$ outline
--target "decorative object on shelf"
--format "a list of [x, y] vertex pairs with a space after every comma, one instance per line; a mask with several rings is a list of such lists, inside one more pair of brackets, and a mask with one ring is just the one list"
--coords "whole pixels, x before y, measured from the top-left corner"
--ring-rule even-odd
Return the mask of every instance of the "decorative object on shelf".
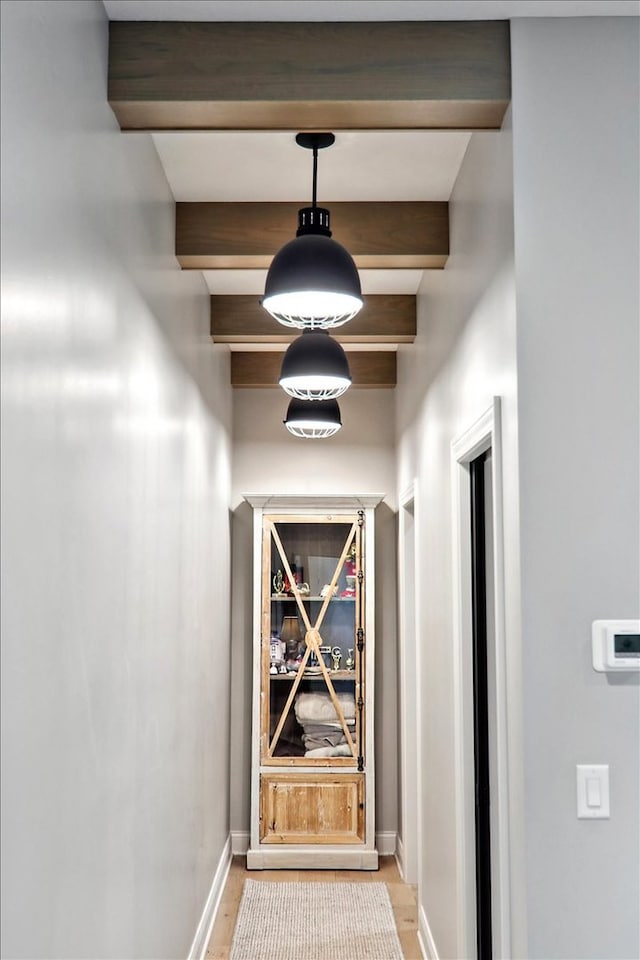
[[322, 599], [326, 598], [330, 594], [334, 597], [337, 593], [337, 586], [333, 586], [333, 589], [330, 584], [325, 584], [322, 588], [320, 595]]
[[310, 403], [306, 400], [292, 398], [288, 406], [284, 423], [287, 429], [293, 436], [310, 439], [316, 439], [327, 438], [334, 435], [340, 430], [342, 425], [339, 405], [336, 400], [321, 400]]
[[270, 639], [270, 661], [278, 663], [283, 660], [283, 645], [279, 637], [272, 635]]
[[297, 616], [287, 616], [283, 618], [283, 622], [279, 637], [285, 642], [286, 648], [285, 656], [288, 663], [294, 662], [298, 659], [299, 653], [300, 642], [302, 638], [302, 634], [299, 622]]
[[348, 558], [345, 562], [345, 571], [346, 575], [351, 576], [356, 576], [356, 545], [354, 540], [351, 546]]
[[345, 662], [346, 669], [350, 671], [354, 669], [355, 664], [354, 657], [354, 649], [349, 647], [348, 652], [348, 656]]
[[338, 326], [350, 320], [364, 306], [358, 272], [352, 257], [344, 247], [331, 238], [329, 209], [317, 207], [317, 178], [318, 150], [331, 146], [335, 140], [333, 133], [297, 133], [296, 144], [313, 152], [312, 206], [301, 208], [298, 213], [298, 229], [295, 238], [280, 249], [273, 259], [267, 275], [262, 306], [283, 325], [300, 329], [325, 329]]
[[305, 674], [312, 676], [319, 675], [322, 671], [316, 654], [312, 651], [309, 657], [305, 670]]
[[346, 588], [342, 591], [341, 596], [346, 599], [355, 597], [355, 585], [356, 579], [355, 575], [346, 575]]
[[344, 567], [346, 583], [346, 588], [341, 594], [342, 597], [347, 598], [355, 597], [356, 569], [356, 545], [354, 540], [351, 546], [348, 557], [345, 561]]
[[352, 381], [346, 354], [342, 346], [325, 331], [308, 329], [289, 345], [283, 357], [279, 379], [279, 384], [289, 396], [305, 401], [319, 401], [336, 399], [346, 392]]
[[279, 569], [273, 578], [273, 586], [274, 592], [277, 596], [281, 596], [285, 595], [284, 584], [284, 579], [283, 575], [282, 570]]
[[301, 596], [308, 596], [310, 593], [310, 587], [308, 583], [305, 582], [298, 585], [298, 591]]
[[331, 655], [333, 664], [333, 670], [337, 672], [340, 668], [340, 664], [342, 657], [342, 652], [340, 646], [334, 646], [331, 651]]

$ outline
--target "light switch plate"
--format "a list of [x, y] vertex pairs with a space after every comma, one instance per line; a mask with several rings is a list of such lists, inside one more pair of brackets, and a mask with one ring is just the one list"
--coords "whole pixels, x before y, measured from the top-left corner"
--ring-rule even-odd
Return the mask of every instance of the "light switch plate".
[[583, 765], [579, 764], [576, 768], [577, 780], [577, 815], [579, 819], [608, 819], [610, 815], [609, 788], [609, 765]]

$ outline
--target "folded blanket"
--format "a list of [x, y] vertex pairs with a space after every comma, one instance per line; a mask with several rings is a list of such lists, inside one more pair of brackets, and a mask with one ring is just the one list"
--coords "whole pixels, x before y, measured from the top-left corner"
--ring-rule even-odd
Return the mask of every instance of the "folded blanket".
[[306, 728], [302, 738], [306, 751], [325, 746], [336, 746], [347, 741], [344, 734], [341, 730], [324, 731], [326, 732], [319, 734], [309, 733]]
[[[314, 722], [328, 720], [337, 721], [337, 714], [329, 693], [301, 693], [296, 697], [295, 706], [295, 713], [299, 723], [310, 722]], [[352, 693], [337, 693], [337, 699], [340, 704], [345, 719], [355, 717], [355, 699]]]
[[305, 753], [305, 757], [323, 757], [346, 756], [352, 756], [351, 750], [347, 744], [343, 744], [337, 746], [329, 747], [325, 747], [309, 750]]
[[[304, 734], [308, 736], [329, 736], [336, 733], [339, 735], [343, 733], [343, 726], [337, 721], [327, 721], [325, 722], [317, 722], [309, 723], [305, 722], [303, 725]], [[350, 719], [345, 721], [346, 726], [353, 732], [355, 726], [355, 720]]]

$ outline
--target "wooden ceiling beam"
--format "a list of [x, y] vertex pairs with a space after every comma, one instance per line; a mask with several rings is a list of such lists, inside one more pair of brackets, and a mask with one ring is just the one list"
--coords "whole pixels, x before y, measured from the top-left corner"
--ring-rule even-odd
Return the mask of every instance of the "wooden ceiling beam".
[[[176, 256], [183, 269], [267, 269], [277, 251], [296, 235], [298, 209], [307, 204], [284, 202], [177, 202], [176, 207]], [[448, 202], [391, 202], [329, 202], [333, 238], [345, 246], [360, 269], [437, 269], [445, 266], [449, 250]]]
[[[263, 351], [251, 352], [243, 352], [237, 351], [230, 354], [231, 386], [238, 388], [262, 388], [279, 387], [278, 380], [284, 352], [267, 352]], [[386, 351], [358, 352], [349, 352], [348, 358], [353, 388], [392, 388], [396, 386], [397, 376], [397, 358], [395, 352]]]
[[510, 98], [510, 40], [508, 20], [495, 21], [351, 22], [110, 22], [108, 99], [123, 130], [248, 129], [329, 130], [348, 129], [499, 129]]
[[[215, 295], [211, 297], [211, 336], [214, 343], [240, 344], [245, 343], [261, 344], [288, 343], [300, 335], [300, 331], [286, 327], [274, 319], [260, 304], [260, 295]], [[416, 334], [416, 297], [412, 295], [367, 295], [363, 309], [351, 320], [332, 331], [333, 337], [341, 343], [380, 343], [393, 344], [414, 342]]]

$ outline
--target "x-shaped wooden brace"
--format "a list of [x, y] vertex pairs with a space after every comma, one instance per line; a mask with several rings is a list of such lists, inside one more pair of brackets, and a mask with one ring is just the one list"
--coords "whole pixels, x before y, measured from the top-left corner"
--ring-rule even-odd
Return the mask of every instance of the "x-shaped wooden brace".
[[306, 629], [305, 639], [306, 649], [276, 729], [269, 747], [268, 756], [272, 757], [293, 701], [304, 674], [304, 670], [312, 652], [315, 654], [330, 695], [335, 710], [353, 757], [357, 756], [356, 749], [323, 657], [320, 651], [322, 640], [320, 629], [330, 602], [334, 594], [340, 573], [358, 530], [358, 521], [353, 523], [316, 621], [312, 626], [287, 559], [275, 522], [267, 521], [267, 528], [270, 532], [284, 566], [285, 573], [295, 597], [297, 606]]

